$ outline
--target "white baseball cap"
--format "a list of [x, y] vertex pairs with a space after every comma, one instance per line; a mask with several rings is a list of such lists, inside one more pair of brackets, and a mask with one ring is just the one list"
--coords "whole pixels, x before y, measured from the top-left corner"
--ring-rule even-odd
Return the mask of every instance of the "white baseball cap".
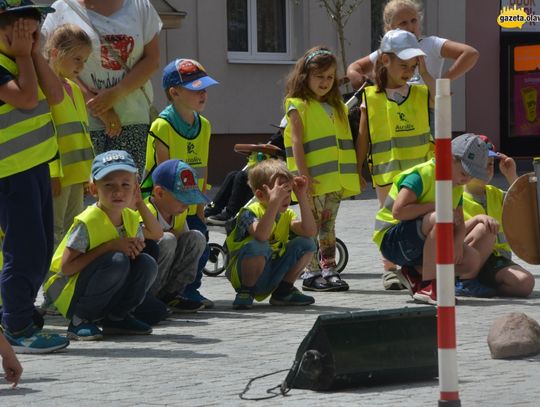
[[408, 60], [420, 56], [426, 56], [426, 54], [421, 50], [418, 42], [414, 34], [404, 30], [397, 29], [388, 31], [381, 40], [381, 44], [379, 50], [380, 53], [392, 53], [402, 60]]

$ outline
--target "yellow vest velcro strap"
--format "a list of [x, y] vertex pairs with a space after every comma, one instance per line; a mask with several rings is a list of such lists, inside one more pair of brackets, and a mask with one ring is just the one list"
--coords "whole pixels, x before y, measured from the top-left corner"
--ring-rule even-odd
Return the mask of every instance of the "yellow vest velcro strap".
[[53, 124], [49, 120], [46, 124], [39, 128], [21, 135], [15, 138], [0, 144], [0, 160], [2, 160], [38, 145], [39, 144], [48, 140], [55, 135], [55, 129]]
[[85, 149], [81, 149], [68, 152], [61, 155], [61, 160], [63, 167], [68, 165], [77, 163], [82, 161], [93, 160], [94, 156], [94, 152], [90, 147]]
[[83, 133], [86, 131], [86, 127], [82, 122], [78, 121], [77, 122], [73, 122], [65, 123], [57, 125], [57, 133], [58, 137], [61, 137], [70, 135], [76, 133]]
[[[50, 109], [46, 99], [45, 99], [38, 102], [38, 104], [35, 108], [31, 109], [25, 109], [25, 110], [13, 108], [11, 105], [5, 104], [3, 105], [4, 109], [0, 109], [0, 128], [5, 129], [14, 124], [22, 122], [26, 120], [34, 118], [37, 116], [50, 113]], [[5, 109], [5, 112], [1, 111]]]
[[333, 135], [328, 136], [313, 140], [303, 143], [303, 148], [305, 154], [331, 147], [336, 147], [336, 137], [337, 136]]
[[354, 144], [352, 140], [347, 140], [339, 139], [338, 142], [339, 142], [339, 146], [341, 150], [354, 150], [355, 148]]
[[425, 132], [424, 134], [412, 136], [396, 138], [389, 140], [378, 142], [373, 142], [371, 149], [371, 153], [374, 154], [390, 151], [393, 148], [408, 148], [412, 147], [423, 146], [429, 142], [430, 142], [430, 134]]
[[340, 173], [343, 174], [356, 174], [357, 172], [357, 167], [356, 163], [352, 163], [348, 164], [340, 164], [339, 169], [340, 167]]
[[403, 171], [416, 165], [425, 162], [425, 158], [417, 158], [419, 159], [405, 160], [395, 160], [385, 163], [377, 165], [372, 165], [372, 175], [378, 175], [388, 173], [394, 171]]
[[309, 173], [311, 177], [315, 177], [330, 173], [333, 173], [338, 171], [338, 162], [336, 161], [331, 161], [333, 162], [329, 162], [318, 165], [313, 166], [308, 169]]

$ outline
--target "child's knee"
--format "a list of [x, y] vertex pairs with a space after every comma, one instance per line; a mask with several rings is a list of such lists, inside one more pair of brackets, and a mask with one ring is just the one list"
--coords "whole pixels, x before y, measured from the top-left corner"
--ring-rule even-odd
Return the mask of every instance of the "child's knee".
[[168, 232], [164, 232], [162, 237], [158, 242], [160, 253], [163, 252], [170, 252], [170, 251], [174, 252], [176, 249], [177, 241], [176, 236], [172, 233]]
[[303, 253], [310, 252], [314, 252], [318, 249], [313, 238], [299, 236], [289, 241], [289, 243], [290, 247], [295, 249]]
[[272, 250], [268, 241], [260, 241], [253, 239], [245, 245], [245, 255], [251, 257], [262, 256], [266, 258], [271, 254]]

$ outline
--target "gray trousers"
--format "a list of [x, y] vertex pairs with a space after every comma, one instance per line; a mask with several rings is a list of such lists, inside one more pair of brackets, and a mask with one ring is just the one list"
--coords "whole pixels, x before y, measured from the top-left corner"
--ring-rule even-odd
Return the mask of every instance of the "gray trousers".
[[159, 249], [158, 268], [158, 275], [150, 291], [155, 297], [160, 298], [181, 293], [187, 285], [194, 281], [197, 273], [198, 263], [201, 256], [206, 246], [206, 240], [203, 234], [195, 230], [191, 230], [181, 234], [177, 239], [171, 232], [165, 232], [163, 236], [158, 242]]

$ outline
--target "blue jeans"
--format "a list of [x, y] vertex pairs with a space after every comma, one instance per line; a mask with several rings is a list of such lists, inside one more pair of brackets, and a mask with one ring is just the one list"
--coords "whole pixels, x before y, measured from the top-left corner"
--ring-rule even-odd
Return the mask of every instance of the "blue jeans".
[[151, 256], [145, 253], [141, 253], [133, 260], [121, 252], [109, 252], [96, 259], [81, 272], [77, 281], [74, 294], [67, 314], [70, 319], [75, 315], [80, 318], [90, 321], [95, 321], [103, 318], [110, 314], [117, 318], [123, 318], [142, 303], [157, 274], [157, 263]]
[[25, 171], [0, 179], [0, 226], [5, 233], [3, 248], [4, 262], [3, 271], [0, 275], [0, 287], [3, 300], [3, 309], [2, 324], [12, 332], [21, 331], [31, 324], [34, 311], [34, 303], [39, 289], [49, 269], [53, 250], [53, 211], [49, 169], [48, 164], [44, 163]]
[[295, 237], [287, 243], [285, 251], [281, 257], [272, 258], [272, 251], [268, 242], [262, 242], [253, 240], [246, 244], [240, 251], [237, 262], [237, 269], [240, 281], [242, 281], [242, 262], [244, 258], [263, 256], [266, 258], [266, 262], [265, 267], [258, 279], [253, 290], [253, 294], [259, 296], [266, 296], [272, 293], [277, 287], [291, 268], [293, 268], [304, 255], [309, 252], [315, 252], [317, 248], [313, 238]]
[[[189, 294], [195, 292], [201, 287], [203, 275], [203, 270], [209, 258], [209, 247], [206, 243], [206, 247], [200, 258], [198, 264], [197, 273], [194, 281], [185, 287], [184, 292], [189, 298]], [[205, 237], [208, 244], [209, 235], [207, 227], [205, 223], [196, 215], [189, 215], [186, 219], [188, 226], [190, 230], [199, 230]]]

